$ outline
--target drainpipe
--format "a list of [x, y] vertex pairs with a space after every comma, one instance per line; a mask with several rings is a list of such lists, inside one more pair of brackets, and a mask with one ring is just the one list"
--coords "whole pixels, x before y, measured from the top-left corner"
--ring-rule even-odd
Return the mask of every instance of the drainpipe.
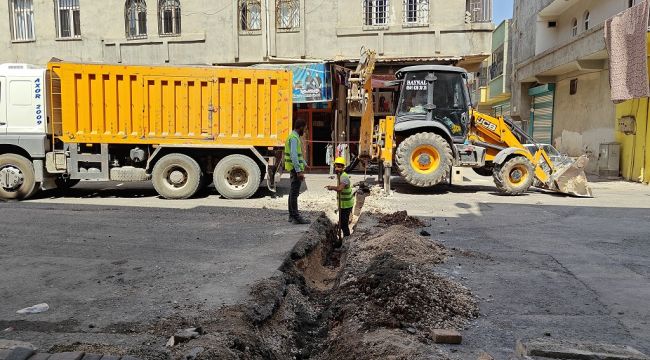
[[265, 48], [266, 48], [265, 60], [269, 60], [270, 56], [270, 21], [269, 6], [269, 2], [268, 0], [264, 0], [265, 14], [266, 21], [265, 22], [265, 40], [266, 44]]

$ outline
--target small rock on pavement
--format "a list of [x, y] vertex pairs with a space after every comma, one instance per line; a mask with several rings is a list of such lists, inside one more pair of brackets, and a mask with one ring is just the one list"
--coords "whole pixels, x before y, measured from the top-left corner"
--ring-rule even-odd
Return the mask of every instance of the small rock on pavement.
[[427, 231], [425, 230], [421, 230], [420, 233], [420, 235], [425, 237], [430, 236], [432, 235]]
[[462, 344], [462, 335], [458, 331], [450, 329], [434, 329], [431, 334], [433, 339], [435, 343], [444, 344]]
[[201, 327], [197, 327], [195, 328], [189, 328], [182, 330], [178, 331], [175, 335], [170, 338], [166, 344], [167, 347], [172, 347], [179, 343], [186, 342], [190, 340], [198, 337], [205, 333]]
[[478, 360], [494, 360], [494, 357], [493, 357], [489, 354], [488, 353], [483, 351], [483, 352], [480, 353], [477, 359]]
[[5, 350], [19, 348], [25, 348], [33, 350], [34, 350], [38, 349], [32, 344], [27, 342], [18, 341], [14, 340], [8, 340], [0, 339], [0, 350]]

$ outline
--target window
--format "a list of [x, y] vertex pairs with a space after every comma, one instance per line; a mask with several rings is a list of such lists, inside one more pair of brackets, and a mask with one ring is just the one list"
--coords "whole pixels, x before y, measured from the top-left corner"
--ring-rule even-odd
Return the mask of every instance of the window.
[[428, 24], [429, 10], [429, 0], [404, 0], [404, 24]]
[[300, 27], [300, 0], [276, 0], [276, 25], [278, 29], [295, 29]]
[[586, 11], [584, 15], [584, 20], [583, 18], [584, 26], [584, 30], [589, 30], [589, 27], [590, 15], [589, 11]]
[[240, 13], [240, 30], [245, 31], [257, 31], [261, 30], [261, 4], [259, 0], [240, 0], [240, 5], [239, 9]]
[[57, 35], [58, 38], [81, 38], [80, 21], [80, 9], [79, 0], [55, 0], [55, 4]]
[[573, 18], [572, 23], [572, 35], [573, 37], [577, 36], [578, 32], [578, 22], [577, 18]]
[[24, 41], [35, 40], [34, 29], [33, 0], [12, 0], [10, 3], [11, 29], [13, 41]]
[[159, 0], [158, 4], [159, 20], [159, 35], [165, 36], [181, 35], [181, 17], [180, 0]]
[[578, 83], [578, 79], [572, 79], [570, 82], [570, 95], [574, 95], [577, 93]]
[[384, 25], [388, 24], [388, 0], [363, 0], [363, 15], [364, 19], [363, 24], [373, 26], [380, 25]]
[[140, 38], [145, 38], [147, 35], [147, 18], [146, 20], [147, 13], [146, 2], [143, 0], [127, 0], [125, 7], [126, 36], [128, 39]]
[[492, 62], [489, 68], [490, 78], [488, 79], [493, 80], [503, 74], [504, 66], [504, 46], [502, 45], [492, 53]]
[[492, 0], [466, 0], [466, 22], [471, 23], [483, 23], [492, 21]]

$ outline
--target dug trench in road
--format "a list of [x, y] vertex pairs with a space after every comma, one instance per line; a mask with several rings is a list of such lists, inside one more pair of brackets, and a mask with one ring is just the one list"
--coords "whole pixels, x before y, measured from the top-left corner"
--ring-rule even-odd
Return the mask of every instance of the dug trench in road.
[[[446, 259], [447, 251], [443, 246], [427, 237], [422, 236], [413, 228], [391, 224], [387, 219], [364, 214], [357, 225], [357, 230], [345, 243], [341, 249], [336, 249], [337, 227], [327, 216], [321, 216], [288, 256], [277, 275], [254, 286], [246, 303], [220, 309], [210, 316], [182, 323], [201, 327], [207, 334], [173, 348], [174, 358], [182, 358], [194, 349], [203, 348], [198, 358], [207, 359], [242, 358], [313, 359], [372, 359], [396, 356], [407, 358], [448, 359], [446, 351], [432, 344], [429, 338], [432, 328], [462, 329], [469, 320], [478, 316], [478, 306], [471, 292], [460, 284], [434, 274], [431, 269]], [[178, 329], [172, 322], [158, 327], [161, 335], [169, 336]], [[405, 222], [418, 226], [418, 221]]]
[[418, 233], [422, 223], [410, 217], [401, 225], [393, 225], [398, 218], [404, 220], [404, 213], [384, 216], [362, 214], [355, 231], [340, 249], [336, 249], [336, 224], [325, 215], [320, 216], [288, 255], [276, 275], [254, 284], [247, 301], [190, 317], [172, 316], [146, 327], [135, 329], [135, 333], [147, 333], [166, 340], [184, 328], [201, 327], [201, 335], [188, 341], [181, 341], [168, 348], [159, 343], [135, 348], [82, 343], [62, 344], [55, 348], [68, 351], [80, 350], [102, 352], [107, 351], [137, 354], [141, 359], [184, 358], [192, 352], [199, 359], [340, 359], [344, 358], [371, 359], [399, 356], [407, 358], [448, 359], [454, 357], [432, 343], [430, 335], [433, 328], [462, 329], [468, 321], [478, 316], [477, 302], [469, 290], [458, 283], [435, 274], [432, 270], [447, 258], [447, 250], [437, 242]]

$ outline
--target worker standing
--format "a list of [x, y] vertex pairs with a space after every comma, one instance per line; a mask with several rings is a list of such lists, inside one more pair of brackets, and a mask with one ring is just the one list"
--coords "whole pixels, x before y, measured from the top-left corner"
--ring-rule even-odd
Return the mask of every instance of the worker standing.
[[302, 217], [298, 210], [298, 199], [302, 182], [305, 180], [304, 173], [306, 162], [303, 155], [302, 142], [300, 138], [304, 133], [306, 122], [302, 119], [297, 119], [294, 124], [293, 129], [285, 144], [284, 157], [284, 162], [285, 170], [290, 171], [290, 177], [291, 183], [288, 203], [289, 217], [289, 221], [295, 224], [310, 224], [309, 220]]
[[351, 214], [354, 206], [354, 201], [350, 177], [345, 171], [346, 162], [343, 157], [337, 157], [334, 163], [336, 172], [338, 179], [338, 183], [336, 186], [330, 185], [325, 187], [328, 190], [338, 192], [338, 197], [340, 216], [340, 223], [339, 225], [343, 233], [343, 236], [346, 237], [350, 235], [349, 223]]

